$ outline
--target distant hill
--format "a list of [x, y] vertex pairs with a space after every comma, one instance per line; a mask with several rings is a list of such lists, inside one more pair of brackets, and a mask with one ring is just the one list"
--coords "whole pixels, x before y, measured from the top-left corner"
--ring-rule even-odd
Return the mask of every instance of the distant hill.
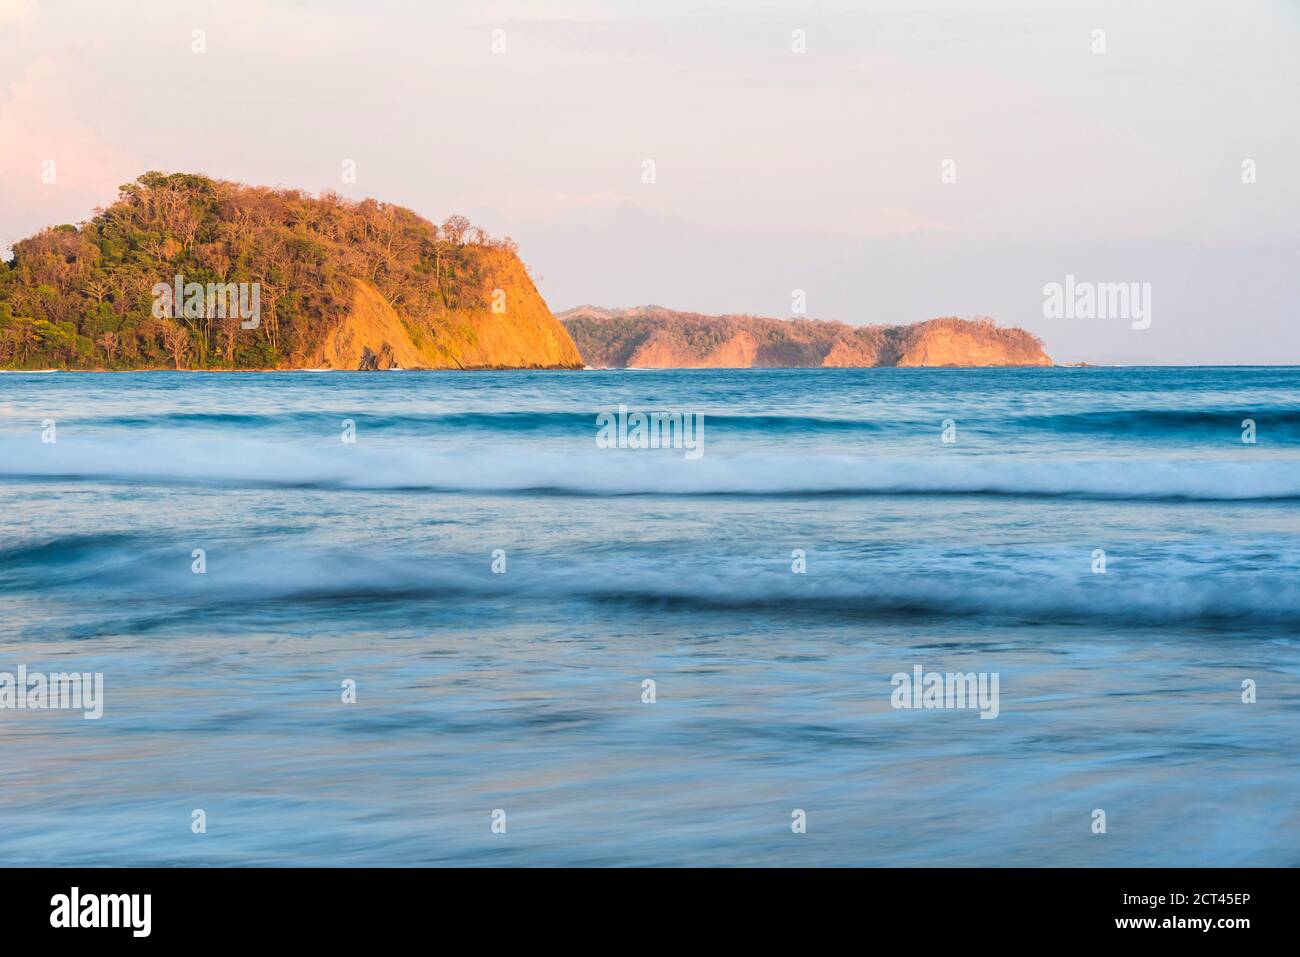
[[[248, 186], [190, 174], [148, 173], [121, 188], [119, 199], [84, 224], [56, 226], [13, 245], [14, 259], [0, 265], [0, 368], [141, 369], [409, 368], [581, 367], [582, 361], [570, 337], [547, 308], [510, 240], [493, 241], [461, 216], [449, 217], [441, 227], [402, 207], [367, 199], [355, 203], [328, 192], [316, 198], [301, 191]], [[162, 286], [174, 286], [177, 276], [208, 291], [208, 284], [241, 284], [259, 310], [255, 322], [232, 306], [221, 313], [221, 292], [192, 299], [182, 284], [182, 307], [159, 306]]]
[[648, 306], [616, 310], [583, 305], [557, 314], [589, 366], [605, 368], [685, 368], [939, 366], [1051, 366], [1040, 339], [1022, 329], [998, 327], [988, 319], [939, 318], [910, 325], [851, 326], [840, 322], [799, 319], [784, 320], [743, 315], [712, 316]]

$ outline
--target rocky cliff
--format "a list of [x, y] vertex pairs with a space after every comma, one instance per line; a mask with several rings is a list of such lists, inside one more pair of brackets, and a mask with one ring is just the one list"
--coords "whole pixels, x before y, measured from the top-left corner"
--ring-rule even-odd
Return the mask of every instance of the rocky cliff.
[[678, 312], [654, 306], [615, 310], [584, 306], [558, 314], [588, 365], [595, 367], [686, 368], [937, 366], [1051, 366], [1040, 339], [1021, 329], [999, 327], [987, 319], [940, 318], [909, 325], [850, 326], [844, 323], [802, 319], [787, 320], [735, 315], [715, 316]]
[[[582, 368], [583, 362], [571, 338], [547, 307], [519, 260], [511, 255], [491, 250], [481, 253], [486, 267], [482, 279], [482, 296], [488, 308], [456, 308], [420, 324], [403, 318], [372, 283], [356, 278], [350, 310], [303, 363], [304, 367], [367, 370], [405, 369]], [[500, 312], [493, 312], [492, 303], [497, 302]]]

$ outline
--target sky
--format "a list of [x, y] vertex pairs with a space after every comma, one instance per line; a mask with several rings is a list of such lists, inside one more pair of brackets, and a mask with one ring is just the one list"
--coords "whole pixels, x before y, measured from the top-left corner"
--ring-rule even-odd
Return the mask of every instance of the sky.
[[[447, 2], [440, 0], [0, 0], [0, 253], [45, 225], [84, 221], [145, 170], [198, 172], [231, 180], [394, 201], [438, 222], [458, 212], [492, 233], [514, 237], [550, 307], [659, 305], [690, 311], [791, 317], [801, 290], [807, 316], [867, 325], [980, 314], [1037, 333], [1057, 362], [1300, 363], [1300, 4], [1294, 0], [1120, 0], [1114, 2], [854, 0], [808, 3], [698, 0]], [[1132, 283], [1149, 292], [1149, 316], [1051, 314], [1044, 288], [1072, 276], [1076, 284]]]

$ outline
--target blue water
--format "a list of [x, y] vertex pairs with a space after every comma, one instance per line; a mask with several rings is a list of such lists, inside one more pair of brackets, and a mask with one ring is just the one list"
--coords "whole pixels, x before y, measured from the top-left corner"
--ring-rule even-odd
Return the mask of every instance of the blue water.
[[[0, 376], [0, 670], [103, 672], [105, 714], [0, 709], [0, 864], [1300, 865], [1300, 370], [1289, 368], [1160, 369], [611, 371], [563, 373], [12, 374]], [[622, 404], [632, 410], [704, 413], [704, 451], [597, 448], [595, 414]], [[923, 670], [998, 674], [1000, 713], [892, 708], [892, 674]], [[807, 812], [807, 834], [791, 832], [793, 810]], [[192, 810], [206, 812], [207, 833], [191, 833]], [[1242, 443], [1242, 420], [1256, 421], [1257, 442]], [[1106, 811], [1107, 833], [1092, 833], [1094, 809]], [[491, 832], [493, 810], [506, 811], [506, 833]], [[1258, 701], [1242, 703], [1243, 680], [1256, 682]], [[206, 552], [206, 574], [192, 573], [194, 549]], [[1093, 574], [1094, 549], [1106, 551], [1106, 574]], [[341, 702], [344, 680], [356, 681], [356, 703]], [[793, 550], [806, 553], [806, 573], [792, 573]]]

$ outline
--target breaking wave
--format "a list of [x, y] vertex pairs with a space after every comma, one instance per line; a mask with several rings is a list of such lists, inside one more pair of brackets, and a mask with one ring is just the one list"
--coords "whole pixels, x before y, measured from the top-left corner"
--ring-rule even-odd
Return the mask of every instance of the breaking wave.
[[906, 458], [796, 454], [732, 455], [710, 454], [688, 461], [681, 450], [585, 450], [569, 454], [506, 446], [455, 449], [396, 443], [280, 443], [190, 433], [172, 436], [154, 434], [121, 440], [77, 439], [43, 445], [34, 437], [0, 437], [0, 478], [245, 486], [481, 493], [540, 492], [579, 495], [981, 495], [1104, 499], [1224, 501], [1300, 499], [1300, 461], [1275, 457], [1249, 461], [1120, 458], [1047, 460], [1029, 456], [945, 454]]
[[41, 540], [0, 550], [0, 593], [40, 585], [45, 592], [102, 588], [106, 577], [113, 581], [116, 606], [138, 603], [152, 612], [162, 605], [246, 611], [265, 603], [301, 605], [366, 602], [390, 603], [507, 600], [513, 605], [577, 600], [687, 609], [931, 618], [992, 618], [1052, 622], [1267, 624], [1292, 633], [1300, 626], [1300, 551], [1292, 547], [1261, 554], [1257, 547], [1223, 545], [1206, 557], [1172, 545], [1134, 555], [1115, 549], [1107, 576], [1090, 574], [1084, 549], [1011, 550], [992, 565], [984, 548], [957, 553], [905, 547], [885, 558], [818, 552], [805, 575], [791, 575], [788, 561], [736, 555], [688, 555], [627, 551], [593, 560], [577, 552], [513, 553], [508, 576], [493, 575], [483, 555], [444, 556], [432, 565], [424, 554], [371, 550], [315, 549], [268, 543], [229, 550], [200, 577], [190, 574], [188, 545], [147, 536], [115, 533]]

